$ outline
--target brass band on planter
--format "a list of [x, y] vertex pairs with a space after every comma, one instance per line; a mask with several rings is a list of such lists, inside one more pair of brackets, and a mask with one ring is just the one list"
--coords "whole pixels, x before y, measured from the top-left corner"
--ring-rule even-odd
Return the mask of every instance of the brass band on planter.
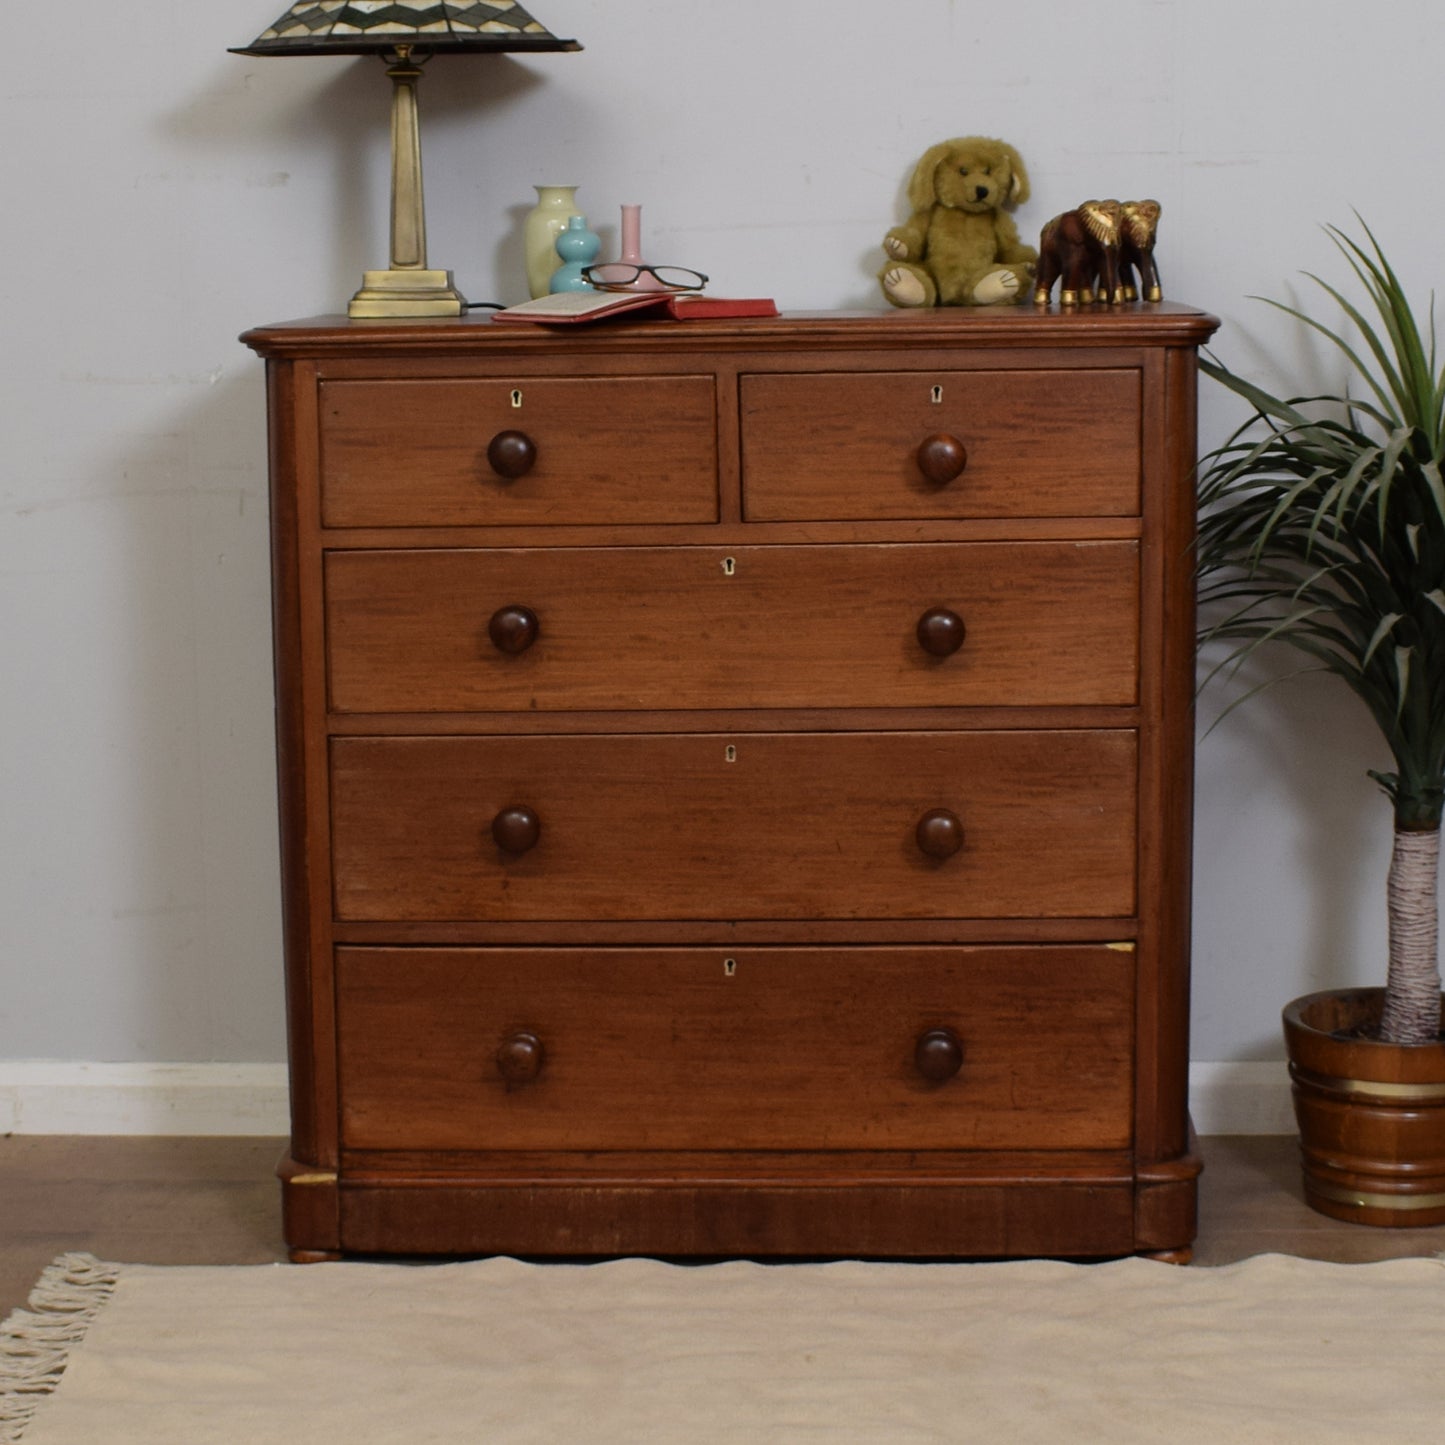
[[1373, 1096], [1384, 1100], [1430, 1102], [1445, 1104], [1445, 1083], [1398, 1083], [1355, 1080], [1320, 1074], [1296, 1064], [1290, 1064], [1290, 1074], [1295, 1083], [1328, 1094], [1343, 1097]]
[[1306, 1190], [1324, 1199], [1351, 1206], [1402, 1212], [1421, 1211], [1445, 1207], [1445, 1193], [1425, 1194], [1385, 1194], [1344, 1188], [1322, 1183], [1313, 1175], [1306, 1178]]

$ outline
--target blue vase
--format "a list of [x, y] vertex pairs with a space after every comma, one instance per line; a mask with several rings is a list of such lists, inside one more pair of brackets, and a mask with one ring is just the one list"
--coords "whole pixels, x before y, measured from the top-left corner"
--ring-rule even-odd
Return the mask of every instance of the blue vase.
[[549, 288], [552, 293], [592, 289], [581, 273], [583, 268], [595, 261], [600, 249], [600, 237], [588, 227], [586, 216], [574, 215], [568, 219], [567, 227], [556, 237], [555, 248], [563, 263], [552, 275]]

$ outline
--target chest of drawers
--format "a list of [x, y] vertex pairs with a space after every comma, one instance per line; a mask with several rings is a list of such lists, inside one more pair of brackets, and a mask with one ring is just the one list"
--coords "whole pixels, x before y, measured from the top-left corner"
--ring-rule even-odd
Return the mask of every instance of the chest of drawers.
[[247, 333], [269, 370], [279, 762], [294, 1133], [282, 1173], [288, 1241], [297, 1259], [351, 1252], [947, 1256], [1185, 1254], [1194, 1235], [1195, 1175], [1186, 1105], [1195, 349], [1216, 324], [1202, 312], [1167, 304], [1079, 316], [1019, 310], [615, 324], [550, 332], [480, 320], [410, 323], [301, 322]]

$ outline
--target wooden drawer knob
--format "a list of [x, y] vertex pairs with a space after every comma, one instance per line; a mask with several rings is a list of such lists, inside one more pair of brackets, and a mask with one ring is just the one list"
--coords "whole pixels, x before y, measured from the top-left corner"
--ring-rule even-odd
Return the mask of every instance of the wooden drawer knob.
[[962, 618], [948, 608], [934, 607], [923, 613], [918, 622], [916, 630], [917, 639], [923, 650], [935, 657], [947, 657], [958, 651], [966, 638], [966, 627]]
[[927, 480], [936, 485], [944, 485], [954, 480], [963, 473], [967, 464], [967, 452], [962, 442], [948, 434], [938, 433], [926, 437], [917, 449], [916, 458], [920, 471]]
[[495, 473], [507, 480], [515, 480], [529, 472], [536, 462], [537, 450], [535, 443], [523, 432], [516, 430], [503, 430], [493, 437], [487, 448], [487, 460]]
[[507, 1084], [524, 1084], [537, 1078], [544, 1063], [545, 1051], [541, 1041], [534, 1033], [520, 1032], [507, 1039], [499, 1048], [496, 1055], [497, 1070]]
[[540, 820], [534, 809], [521, 805], [514, 805], [501, 810], [492, 821], [492, 835], [497, 845], [505, 851], [517, 855], [524, 854], [536, 845], [540, 836]]
[[953, 813], [945, 809], [936, 809], [928, 812], [918, 822], [915, 833], [916, 842], [921, 851], [935, 859], [946, 859], [957, 853], [964, 844], [964, 831], [960, 819]]
[[964, 1055], [962, 1042], [951, 1029], [941, 1027], [928, 1030], [917, 1039], [914, 1055], [915, 1065], [920, 1075], [931, 1083], [942, 1083], [956, 1076], [962, 1067]]
[[530, 648], [537, 638], [539, 630], [538, 616], [532, 610], [522, 605], [512, 604], [497, 610], [489, 620], [488, 634], [493, 645], [501, 652], [511, 655], [519, 654]]

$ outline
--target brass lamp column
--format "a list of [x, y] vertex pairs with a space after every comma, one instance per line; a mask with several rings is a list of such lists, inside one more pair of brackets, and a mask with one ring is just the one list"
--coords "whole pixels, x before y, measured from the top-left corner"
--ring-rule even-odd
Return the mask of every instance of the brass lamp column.
[[514, 52], [580, 50], [577, 41], [556, 38], [514, 0], [300, 0], [250, 45], [232, 52], [248, 55], [380, 54], [389, 60], [388, 73], [393, 85], [391, 120], [392, 172], [391, 257], [389, 269], [363, 272], [363, 283], [347, 309], [353, 318], [459, 316], [467, 305], [454, 284], [451, 271], [428, 268], [417, 99], [422, 64], [437, 52]]
[[425, 222], [417, 92], [422, 62], [412, 62], [410, 46], [400, 45], [387, 72], [393, 83], [391, 118], [391, 264], [389, 269], [363, 272], [363, 287], [352, 297], [347, 313], [352, 317], [443, 316], [460, 315], [465, 308], [465, 301], [456, 289], [451, 271], [427, 269]]

